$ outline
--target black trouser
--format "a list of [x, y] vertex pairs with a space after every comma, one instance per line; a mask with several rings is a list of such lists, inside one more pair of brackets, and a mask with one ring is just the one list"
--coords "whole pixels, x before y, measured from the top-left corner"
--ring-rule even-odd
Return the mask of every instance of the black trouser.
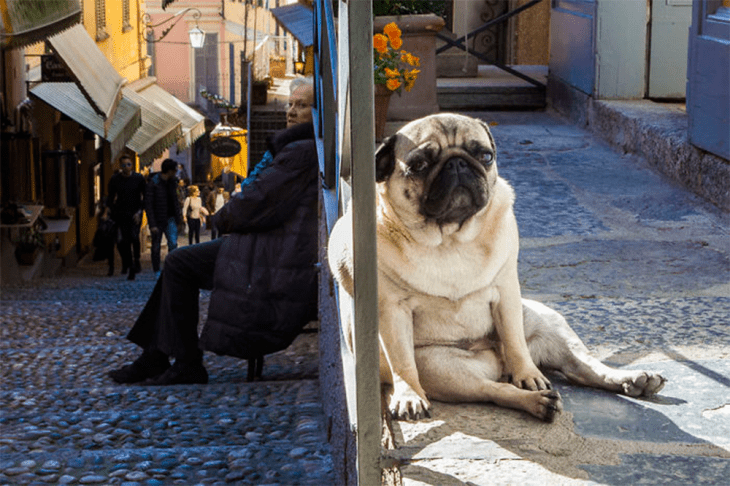
[[195, 240], [195, 243], [200, 243], [200, 238], [201, 220], [193, 218], [188, 218], [188, 235], [189, 245], [193, 245], [193, 240]]
[[202, 352], [198, 346], [199, 289], [213, 289], [213, 276], [216, 258], [224, 239], [217, 239], [212, 241], [176, 249], [167, 255], [164, 268], [148, 301], [128, 335], [128, 339], [146, 350], [158, 350], [168, 355], [184, 361], [199, 361], [202, 357]]
[[120, 236], [117, 247], [121, 257], [123, 269], [134, 268], [134, 263], [139, 262], [140, 256], [140, 224], [135, 223], [131, 215], [116, 215], [115, 222], [117, 223]]

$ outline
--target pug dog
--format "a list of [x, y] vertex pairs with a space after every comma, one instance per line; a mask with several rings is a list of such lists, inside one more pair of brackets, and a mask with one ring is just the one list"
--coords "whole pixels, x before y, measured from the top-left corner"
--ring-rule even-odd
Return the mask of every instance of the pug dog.
[[[594, 357], [559, 313], [537, 302], [522, 298], [518, 277], [518, 226], [513, 212], [514, 190], [498, 173], [496, 144], [486, 122], [456, 114], [436, 114], [411, 122], [383, 142], [376, 152], [376, 208], [380, 369], [381, 382], [393, 385], [388, 407], [396, 419], [417, 419], [429, 416], [430, 399], [451, 402], [491, 402], [497, 405], [522, 410], [549, 423], [562, 409], [561, 397], [541, 370], [558, 370], [574, 383], [605, 389], [635, 397], [658, 393], [666, 379], [650, 372], [612, 369]], [[328, 246], [328, 260], [342, 297], [353, 296], [352, 216], [349, 208], [333, 229]], [[349, 346], [352, 342], [352, 315], [347, 315], [343, 323]]]

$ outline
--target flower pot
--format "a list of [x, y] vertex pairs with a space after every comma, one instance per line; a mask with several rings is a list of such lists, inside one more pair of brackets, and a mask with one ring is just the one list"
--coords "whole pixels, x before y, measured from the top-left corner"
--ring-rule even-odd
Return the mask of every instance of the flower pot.
[[404, 89], [400, 95], [393, 96], [389, 104], [388, 115], [388, 120], [413, 120], [439, 111], [436, 86], [436, 34], [446, 25], [442, 18], [434, 14], [420, 14], [416, 15], [390, 16], [377, 16], [373, 22], [374, 33], [382, 32], [384, 26], [391, 22], [395, 22], [402, 31], [403, 49], [420, 58], [420, 72], [412, 90], [407, 93]]
[[18, 246], [15, 250], [15, 258], [19, 265], [33, 265], [35, 261], [36, 257], [38, 253], [38, 247], [33, 247], [31, 248]]
[[388, 110], [392, 92], [385, 85], [377, 84], [375, 86], [374, 100], [375, 120], [375, 140], [378, 142], [382, 140], [384, 136], [384, 132], [387, 119]]

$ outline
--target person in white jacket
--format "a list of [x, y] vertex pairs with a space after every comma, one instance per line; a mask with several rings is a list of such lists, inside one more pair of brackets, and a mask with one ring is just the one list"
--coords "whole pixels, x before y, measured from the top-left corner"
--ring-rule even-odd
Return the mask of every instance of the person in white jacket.
[[193, 239], [195, 239], [195, 243], [200, 243], [200, 235], [201, 223], [205, 221], [204, 217], [209, 215], [208, 210], [203, 206], [199, 188], [192, 184], [189, 188], [189, 195], [185, 200], [183, 206], [183, 221], [188, 223], [188, 236], [189, 244], [193, 245]]

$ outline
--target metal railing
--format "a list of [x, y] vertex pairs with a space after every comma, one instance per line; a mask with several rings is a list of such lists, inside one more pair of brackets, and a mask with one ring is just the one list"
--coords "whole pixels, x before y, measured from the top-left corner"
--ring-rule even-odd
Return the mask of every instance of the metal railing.
[[[324, 211], [329, 233], [350, 198], [353, 212], [354, 299], [343, 292], [337, 292], [337, 308], [354, 316], [354, 348], [351, 354], [340, 335], [344, 379], [350, 427], [355, 435], [357, 485], [375, 485], [381, 482], [380, 453], [381, 430], [378, 333], [375, 219], [375, 196], [373, 79], [372, 6], [370, 1], [338, 1], [338, 25], [336, 30], [331, 0], [314, 0], [315, 54], [315, 85], [316, 93], [315, 124], [324, 189]], [[340, 177], [341, 173], [350, 173], [350, 184], [344, 183]]]
[[470, 54], [485, 62], [495, 66], [540, 88], [546, 88], [545, 84], [538, 81], [514, 69], [484, 55], [484, 54], [468, 49], [465, 43], [468, 38], [473, 38], [477, 35], [496, 25], [507, 21], [512, 17], [542, 2], [544, 0], [532, 0], [531, 2], [512, 10], [489, 21], [473, 31], [457, 39], [453, 40], [446, 36], [440, 33], [436, 34], [437, 38], [445, 42], [445, 45], [436, 50], [436, 55], [442, 53], [451, 48], [457, 48]]

